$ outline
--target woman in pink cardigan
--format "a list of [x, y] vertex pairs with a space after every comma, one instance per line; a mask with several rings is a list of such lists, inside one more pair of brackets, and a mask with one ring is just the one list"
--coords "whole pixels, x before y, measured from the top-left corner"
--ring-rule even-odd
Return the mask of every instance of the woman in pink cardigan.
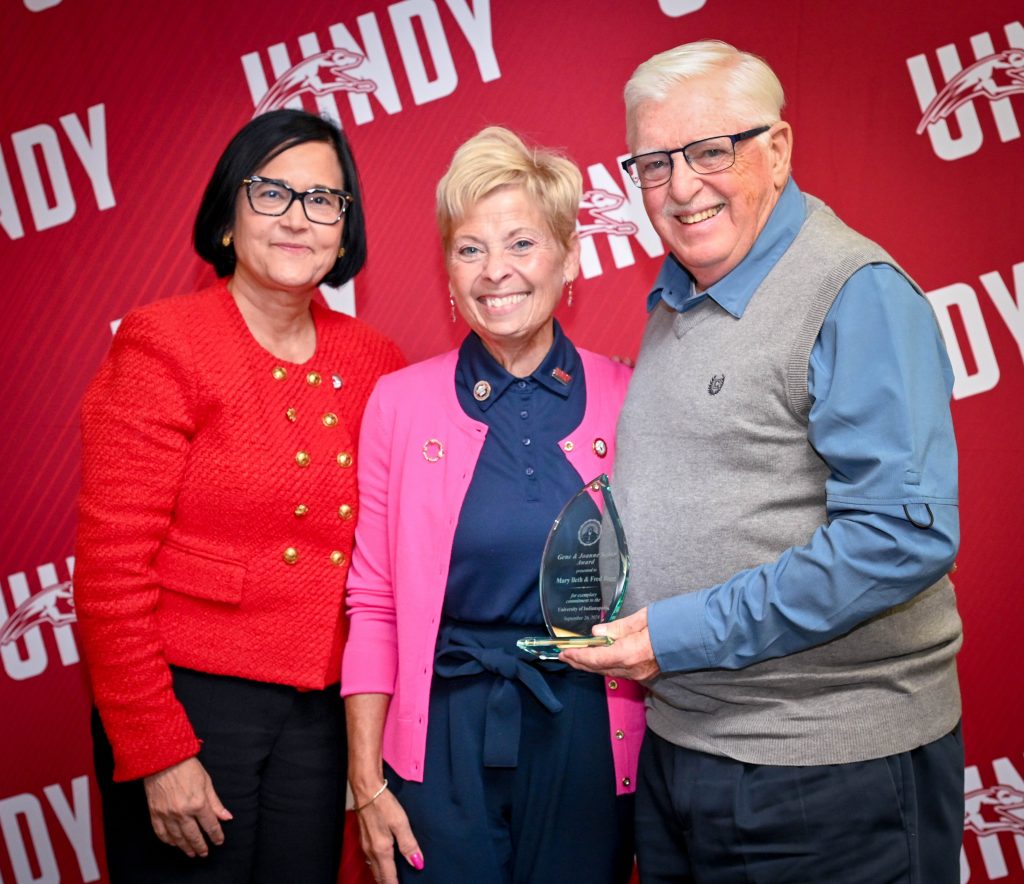
[[362, 844], [377, 881], [509, 884], [554, 880], [615, 884], [629, 880], [632, 866], [632, 793], [644, 719], [639, 687], [538, 660], [516, 649], [516, 638], [544, 632], [537, 587], [538, 566], [547, 532], [563, 504], [592, 478], [611, 469], [615, 426], [630, 372], [623, 366], [573, 346], [553, 318], [554, 308], [579, 271], [579, 246], [575, 226], [583, 179], [573, 162], [543, 149], [529, 149], [510, 131], [489, 127], [460, 147], [438, 188], [438, 220], [449, 273], [452, 321], [457, 309], [472, 330], [460, 348], [382, 378], [368, 402], [361, 431], [359, 522], [347, 596], [350, 622], [342, 673], [349, 737], [349, 777], [359, 814]]

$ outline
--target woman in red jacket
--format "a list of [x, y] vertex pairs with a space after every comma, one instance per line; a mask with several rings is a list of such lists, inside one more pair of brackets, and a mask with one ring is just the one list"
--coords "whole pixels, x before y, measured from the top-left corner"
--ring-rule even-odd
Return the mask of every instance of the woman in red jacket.
[[83, 472], [74, 598], [99, 716], [94, 731], [111, 881], [333, 882], [337, 876], [344, 807], [344, 720], [337, 682], [344, 632], [343, 599], [355, 524], [357, 435], [366, 399], [377, 378], [403, 364], [395, 345], [362, 323], [324, 308], [312, 298], [318, 283], [340, 285], [357, 274], [365, 259], [364, 223], [356, 169], [346, 139], [333, 124], [303, 111], [280, 110], [255, 118], [235, 136], [220, 159], [203, 196], [194, 231], [195, 248], [222, 280], [203, 291], [150, 304], [127, 314], [83, 403]]

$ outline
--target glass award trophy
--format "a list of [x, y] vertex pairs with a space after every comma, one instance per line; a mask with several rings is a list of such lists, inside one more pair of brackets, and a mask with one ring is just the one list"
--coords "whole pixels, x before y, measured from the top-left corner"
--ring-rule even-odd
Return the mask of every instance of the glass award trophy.
[[543, 659], [554, 660], [561, 649], [610, 645], [615, 640], [610, 637], [590, 635], [593, 625], [614, 619], [621, 607], [628, 581], [629, 557], [623, 530], [612, 496], [608, 476], [602, 474], [584, 486], [562, 509], [549, 532], [540, 564], [539, 585], [541, 609], [550, 636], [519, 639], [518, 647]]

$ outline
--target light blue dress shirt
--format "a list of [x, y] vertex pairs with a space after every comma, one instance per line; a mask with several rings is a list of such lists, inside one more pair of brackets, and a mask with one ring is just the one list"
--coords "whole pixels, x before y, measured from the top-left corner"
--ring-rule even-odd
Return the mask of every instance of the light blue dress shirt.
[[[814, 345], [807, 370], [811, 401], [807, 439], [831, 470], [825, 489], [828, 521], [801, 545], [786, 549], [778, 559], [738, 573], [719, 585], [652, 603], [647, 612], [655, 658], [664, 672], [717, 668], [733, 669], [800, 651], [842, 635], [865, 620], [910, 599], [950, 570], [959, 542], [957, 455], [949, 404], [954, 376], [930, 304], [890, 265], [869, 265], [856, 272], [837, 295]], [[681, 313], [708, 298], [739, 319], [758, 286], [793, 241], [807, 214], [803, 196], [791, 178], [748, 256], [722, 280], [698, 294], [690, 276], [672, 256], [667, 259], [648, 298], [648, 310], [661, 301]]]

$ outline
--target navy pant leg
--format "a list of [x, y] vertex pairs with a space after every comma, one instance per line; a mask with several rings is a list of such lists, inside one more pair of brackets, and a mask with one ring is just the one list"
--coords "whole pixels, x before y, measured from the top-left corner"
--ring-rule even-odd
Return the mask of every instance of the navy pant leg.
[[456, 678], [435, 678], [432, 690], [423, 783], [404, 781], [388, 766], [386, 774], [424, 853], [425, 870], [415, 872], [396, 851], [396, 862], [402, 884], [448, 884], [471, 881], [475, 884], [534, 884], [545, 881], [578, 881], [590, 884], [626, 884], [632, 869], [632, 796], [616, 797], [603, 679], [567, 669], [550, 675], [548, 682], [565, 708], [555, 715], [545, 710], [527, 690], [516, 684], [523, 707], [517, 767], [486, 767], [483, 762], [486, 704], [497, 675], [486, 673]]
[[753, 765], [677, 747], [648, 732], [642, 752], [637, 804], [637, 831], [640, 874], [643, 884], [742, 884], [786, 884], [823, 881], [859, 884], [953, 884], [958, 878], [958, 857], [962, 826], [962, 750], [958, 730], [931, 744], [899, 755], [850, 764], [790, 767]]

